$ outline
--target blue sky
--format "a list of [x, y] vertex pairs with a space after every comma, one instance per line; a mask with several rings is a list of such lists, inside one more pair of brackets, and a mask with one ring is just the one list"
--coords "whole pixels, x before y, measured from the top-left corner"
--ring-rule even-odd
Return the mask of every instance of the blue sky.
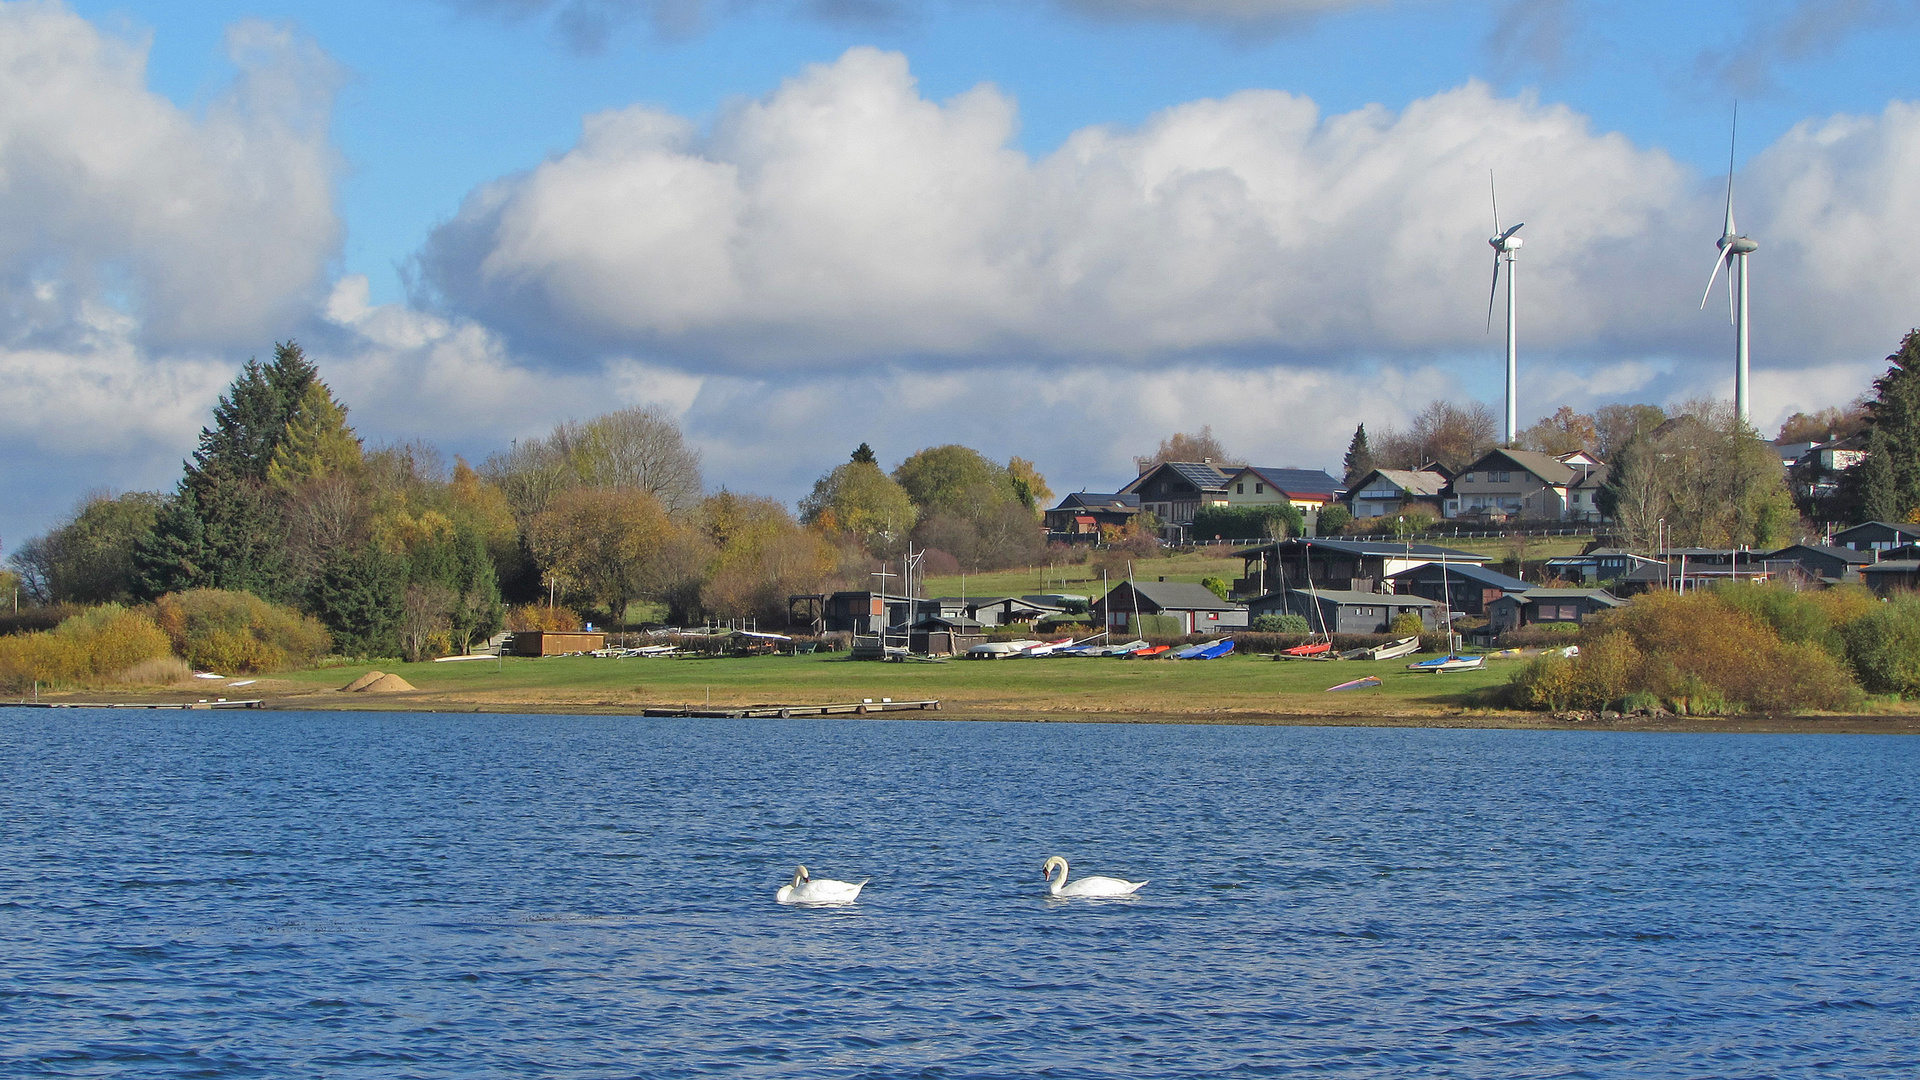
[[1755, 261], [1756, 423], [1853, 398], [1910, 324], [1920, 119], [1908, 103], [1920, 8], [1910, 0], [1770, 0], [1682, 4], [1597, 0], [395, 0], [0, 3], [14, 104], [0, 112], [0, 221], [33, 226], [1, 250], [0, 369], [19, 402], [0, 488], [0, 539], [8, 550], [94, 489], [165, 488], [236, 364], [290, 335], [308, 344], [370, 441], [423, 437], [476, 460], [516, 436], [622, 404], [656, 404], [676, 414], [706, 454], [710, 482], [792, 499], [863, 439], [891, 461], [937, 441], [1034, 458], [1059, 490], [1111, 487], [1163, 435], [1209, 423], [1234, 449], [1272, 465], [1333, 466], [1355, 422], [1392, 426], [1435, 396], [1497, 401], [1499, 342], [1484, 336], [1486, 168], [1501, 170], [1509, 218], [1524, 218], [1521, 422], [1566, 405], [1727, 395], [1731, 332], [1695, 306], [1714, 254], [1731, 103], [1740, 99], [1742, 220], [1763, 243]]

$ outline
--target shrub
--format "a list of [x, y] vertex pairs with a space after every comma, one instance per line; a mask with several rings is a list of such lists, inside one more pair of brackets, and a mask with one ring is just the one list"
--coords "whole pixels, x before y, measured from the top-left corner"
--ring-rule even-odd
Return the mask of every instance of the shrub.
[[1865, 689], [1878, 693], [1896, 693], [1906, 696], [1920, 694], [1920, 596], [1905, 594], [1876, 605], [1841, 629], [1848, 661]]
[[171, 640], [173, 651], [197, 668], [254, 673], [306, 665], [327, 654], [333, 645], [329, 633], [316, 619], [269, 602], [249, 593], [210, 589], [197, 589], [163, 595], [153, 606], [155, 621]]
[[104, 605], [71, 617], [51, 631], [0, 638], [0, 685], [11, 690], [23, 690], [37, 683], [55, 685], [83, 685], [115, 677], [146, 663], [170, 655], [170, 640], [147, 615], [114, 605]]
[[1850, 585], [1814, 592], [1797, 592], [1779, 585], [1727, 582], [1717, 587], [1713, 593], [1729, 605], [1748, 614], [1773, 629], [1782, 641], [1816, 643], [1836, 657], [1844, 658], [1848, 652], [1840, 628], [1874, 609], [1878, 600], [1863, 586]]
[[1257, 632], [1268, 633], [1286, 633], [1305, 634], [1311, 632], [1308, 620], [1303, 616], [1296, 614], [1267, 614], [1255, 617], [1251, 623], [1250, 629]]
[[1424, 633], [1426, 629], [1424, 620], [1418, 612], [1406, 611], [1395, 617], [1389, 627], [1389, 632], [1397, 637], [1401, 637], [1417, 635]]
[[1318, 511], [1316, 531], [1319, 536], [1334, 536], [1340, 534], [1353, 520], [1351, 512], [1345, 506], [1338, 503], [1329, 503]]
[[1216, 576], [1209, 576], [1202, 579], [1200, 584], [1212, 592], [1220, 599], [1224, 601], [1229, 599], [1231, 588], [1230, 584], [1226, 579]]
[[526, 604], [511, 607], [506, 614], [506, 630], [514, 632], [548, 631], [553, 632], [576, 631], [582, 629], [583, 623], [578, 613], [566, 607], [550, 607], [539, 604]]

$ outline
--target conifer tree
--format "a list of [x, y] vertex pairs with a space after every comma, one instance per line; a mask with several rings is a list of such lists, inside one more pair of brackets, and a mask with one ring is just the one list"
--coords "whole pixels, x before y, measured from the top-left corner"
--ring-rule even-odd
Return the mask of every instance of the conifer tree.
[[850, 461], [858, 463], [872, 464], [876, 462], [876, 457], [869, 444], [863, 441], [851, 454]]
[[267, 471], [267, 478], [277, 489], [288, 490], [304, 482], [347, 471], [360, 463], [362, 456], [361, 443], [346, 422], [347, 409], [335, 400], [326, 384], [315, 379], [309, 381], [305, 391], [288, 416], [283, 435], [273, 453]]
[[1376, 467], [1363, 422], [1356, 429], [1344, 458], [1344, 485], [1350, 488], [1368, 473]]
[[1847, 485], [1854, 504], [1866, 520], [1901, 522], [1920, 505], [1920, 329], [1906, 335], [1898, 351], [1888, 358], [1889, 370], [1874, 382], [1874, 397], [1867, 403], [1868, 435], [1865, 460], [1847, 472]]

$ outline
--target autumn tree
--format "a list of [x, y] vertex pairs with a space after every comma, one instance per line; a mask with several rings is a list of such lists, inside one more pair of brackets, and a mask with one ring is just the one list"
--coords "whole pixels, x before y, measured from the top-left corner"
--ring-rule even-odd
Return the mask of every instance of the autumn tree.
[[1009, 459], [1007, 471], [1015, 498], [1022, 505], [1037, 515], [1045, 511], [1053, 500], [1054, 494], [1032, 461], [1016, 456]]
[[1146, 466], [1172, 461], [1179, 462], [1209, 462], [1222, 467], [1244, 465], [1244, 461], [1229, 453], [1207, 424], [1197, 434], [1177, 433], [1161, 441], [1153, 456], [1145, 461]]
[[1781, 444], [1828, 441], [1848, 438], [1861, 433], [1868, 428], [1870, 419], [1868, 398], [1862, 396], [1844, 406], [1827, 407], [1811, 413], [1795, 412], [1784, 422], [1775, 441]]
[[837, 567], [835, 550], [818, 531], [803, 528], [783, 506], [774, 500], [722, 491], [704, 501], [693, 519], [711, 554], [700, 595], [705, 612], [729, 618], [753, 618], [784, 621], [787, 595], [820, 592]]
[[563, 580], [571, 591], [605, 607], [615, 624], [623, 622], [631, 600], [650, 597], [663, 591], [672, 577], [675, 531], [660, 500], [651, 493], [631, 488], [581, 488], [560, 493], [527, 527], [530, 546], [542, 570]]
[[1405, 432], [1389, 429], [1383, 433], [1374, 455], [1377, 467], [1415, 469], [1429, 463], [1437, 463], [1453, 472], [1458, 472], [1495, 445], [1496, 420], [1483, 403], [1470, 402], [1463, 406], [1438, 400], [1431, 402], [1416, 415], [1410, 428]]
[[1575, 412], [1571, 407], [1562, 405], [1553, 415], [1544, 417], [1518, 434], [1517, 443], [1519, 448], [1557, 456], [1583, 451], [1594, 452], [1599, 442], [1596, 421], [1593, 416]]
[[1766, 546], [1782, 538], [1797, 516], [1774, 451], [1723, 402], [1691, 401], [1666, 423], [1628, 443], [1615, 460], [1602, 496], [1602, 508], [1615, 519], [1617, 532], [1628, 546], [1652, 548], [1662, 523], [1673, 546]]
[[1595, 444], [1593, 448], [1597, 456], [1611, 463], [1633, 439], [1649, 434], [1668, 419], [1664, 410], [1657, 406], [1644, 404], [1616, 404], [1602, 407], [1594, 413]]
[[853, 459], [841, 465], [816, 482], [811, 492], [799, 502], [801, 520], [830, 536], [844, 536], [856, 540], [866, 551], [889, 549], [896, 540], [904, 540], [918, 519], [918, 512], [905, 489], [885, 474], [873, 460], [862, 460], [857, 450]]
[[314, 378], [290, 410], [281, 438], [277, 442], [267, 465], [266, 479], [275, 487], [285, 491], [304, 483], [351, 471], [361, 463], [362, 443], [346, 422], [347, 409], [335, 399], [326, 384]]
[[635, 406], [583, 422], [570, 421], [557, 425], [547, 437], [517, 440], [508, 451], [490, 456], [481, 471], [502, 491], [517, 518], [524, 522], [544, 511], [554, 496], [575, 488], [626, 488], [646, 492], [671, 516], [689, 511], [699, 503], [703, 488], [700, 454], [687, 444], [678, 425], [661, 409]]

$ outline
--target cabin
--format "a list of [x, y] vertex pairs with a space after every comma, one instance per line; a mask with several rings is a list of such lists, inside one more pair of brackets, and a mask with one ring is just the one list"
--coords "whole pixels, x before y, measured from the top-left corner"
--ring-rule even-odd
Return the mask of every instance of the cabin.
[[1057, 506], [1046, 511], [1044, 515], [1045, 527], [1049, 533], [1064, 537], [1083, 537], [1097, 538], [1102, 527], [1126, 528], [1136, 521], [1142, 510], [1139, 495], [1131, 493], [1089, 493], [1085, 491], [1066, 495]]
[[1424, 597], [1450, 607], [1455, 613], [1473, 616], [1485, 615], [1487, 605], [1504, 595], [1525, 592], [1533, 587], [1526, 582], [1479, 565], [1449, 563], [1431, 563], [1405, 570], [1389, 576], [1387, 580], [1396, 594]]
[[1201, 508], [1213, 505], [1227, 505], [1228, 475], [1210, 462], [1164, 462], [1149, 465], [1133, 482], [1122, 488], [1119, 494], [1136, 496], [1143, 512], [1151, 513], [1162, 523], [1163, 535], [1177, 535], [1179, 526], [1190, 525]]
[[527, 657], [539, 657], [590, 652], [606, 648], [607, 633], [595, 631], [520, 631], [512, 634], [506, 643], [506, 654]]
[[1308, 516], [1315, 515], [1321, 507], [1339, 500], [1346, 492], [1341, 482], [1322, 470], [1244, 466], [1228, 476], [1225, 493], [1227, 505], [1235, 507], [1290, 504]]
[[1441, 472], [1430, 470], [1401, 470], [1375, 469], [1361, 477], [1354, 486], [1347, 500], [1354, 518], [1363, 520], [1398, 515], [1416, 507], [1428, 509], [1438, 518], [1444, 510], [1448, 478]]
[[1860, 567], [1861, 580], [1872, 590], [1881, 596], [1920, 589], [1920, 559], [1901, 559], [1884, 561]]
[[1529, 625], [1540, 624], [1582, 625], [1594, 615], [1622, 606], [1625, 602], [1603, 589], [1568, 589], [1536, 588], [1525, 592], [1504, 595], [1487, 606], [1488, 630], [1497, 634]]
[[1796, 544], [1765, 555], [1763, 561], [1771, 571], [1783, 564], [1794, 564], [1807, 576], [1814, 579], [1836, 581], [1856, 578], [1861, 568], [1877, 561], [1878, 552], [1865, 552], [1846, 547], [1822, 544]]
[[1545, 567], [1552, 575], [1569, 580], [1578, 580], [1590, 585], [1598, 583], [1625, 579], [1636, 569], [1642, 567], [1660, 568], [1664, 565], [1661, 561], [1616, 548], [1594, 548], [1581, 555], [1552, 557], [1545, 561]]
[[821, 625], [826, 632], [849, 632], [859, 635], [873, 635], [890, 628], [896, 631], [917, 621], [920, 616], [938, 614], [942, 610], [938, 601], [865, 590], [849, 590], [834, 593], [826, 597], [822, 606]]
[[987, 627], [996, 627], [1022, 623], [1031, 623], [1051, 615], [1065, 612], [1064, 605], [1045, 604], [1018, 597], [984, 597], [967, 601], [963, 610], [965, 616]]
[[908, 635], [908, 647], [911, 652], [928, 656], [962, 655], [969, 649], [986, 641], [985, 627], [977, 621], [960, 616], [929, 615], [914, 625]]
[[1445, 517], [1452, 518], [1482, 517], [1491, 519], [1562, 520], [1568, 516], [1570, 489], [1590, 473], [1591, 466], [1575, 466], [1539, 452], [1497, 448], [1482, 455], [1453, 479], [1452, 494], [1445, 502]]
[[1920, 542], [1920, 525], [1874, 521], [1854, 526], [1833, 534], [1830, 541], [1832, 545], [1862, 551], [1880, 551]]
[[1377, 591], [1381, 582], [1399, 572], [1443, 560], [1468, 565], [1484, 565], [1490, 557], [1427, 544], [1361, 540], [1292, 538], [1233, 552], [1245, 565], [1244, 576], [1232, 583], [1234, 596], [1262, 596], [1298, 587], [1367, 592]]
[[1423, 631], [1435, 630], [1441, 618], [1439, 603], [1420, 596], [1338, 590], [1292, 589], [1258, 598], [1249, 604], [1250, 615], [1293, 614], [1306, 618], [1310, 631], [1329, 634], [1377, 634], [1389, 632], [1393, 621], [1408, 612], [1420, 616]]
[[1117, 630], [1126, 628], [1133, 614], [1170, 616], [1178, 620], [1187, 634], [1246, 628], [1249, 624], [1247, 607], [1222, 599], [1199, 584], [1156, 582], [1120, 583], [1092, 606], [1098, 625]]

